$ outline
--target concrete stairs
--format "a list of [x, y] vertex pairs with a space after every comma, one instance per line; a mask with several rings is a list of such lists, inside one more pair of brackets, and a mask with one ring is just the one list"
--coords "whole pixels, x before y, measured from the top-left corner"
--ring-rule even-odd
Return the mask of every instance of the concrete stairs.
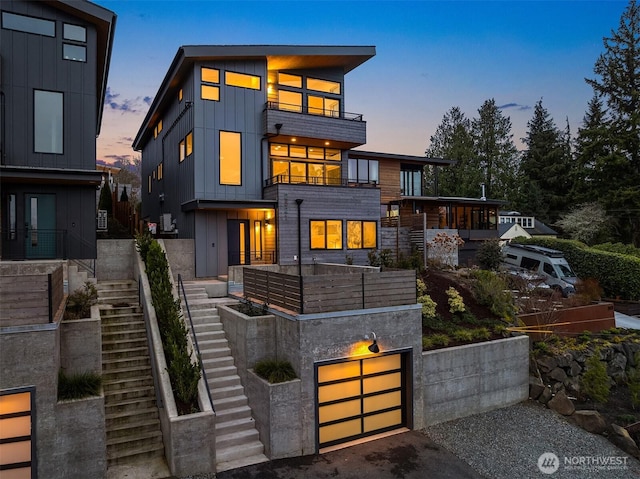
[[[261, 441], [242, 385], [217, 311], [217, 305], [221, 302], [229, 302], [228, 298], [209, 298], [204, 286], [197, 281], [184, 282], [185, 290], [200, 350], [201, 356], [216, 414], [216, 471], [220, 472], [266, 461], [269, 459], [264, 455], [264, 447]], [[186, 309], [183, 303], [183, 312], [186, 319]]]
[[137, 282], [132, 281], [100, 281], [97, 286], [102, 328], [102, 366], [107, 441], [107, 457], [108, 467], [118, 465], [128, 464], [164, 457], [164, 448], [151, 368], [145, 324], [141, 308], [138, 303]]

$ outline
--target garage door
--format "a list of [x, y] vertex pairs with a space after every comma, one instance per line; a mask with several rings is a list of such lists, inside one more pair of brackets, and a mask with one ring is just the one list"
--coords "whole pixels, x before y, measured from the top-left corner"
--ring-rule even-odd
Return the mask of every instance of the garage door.
[[407, 422], [407, 381], [406, 366], [408, 353], [384, 355], [362, 359], [337, 362], [317, 365], [317, 395], [318, 439], [319, 449], [386, 431], [409, 426]]

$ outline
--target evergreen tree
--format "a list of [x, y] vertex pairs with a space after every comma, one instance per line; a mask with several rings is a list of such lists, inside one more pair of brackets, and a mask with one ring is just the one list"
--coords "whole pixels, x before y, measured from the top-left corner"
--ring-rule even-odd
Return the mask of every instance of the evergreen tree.
[[569, 173], [571, 165], [570, 158], [566, 158], [566, 150], [563, 136], [546, 109], [540, 99], [536, 104], [533, 117], [528, 123], [528, 135], [522, 140], [527, 146], [520, 165], [521, 178], [519, 182], [520, 192], [518, 206], [523, 212], [534, 215], [544, 222], [554, 223], [568, 208], [568, 196], [570, 181]]
[[434, 135], [430, 139], [430, 145], [425, 152], [427, 157], [453, 160], [456, 164], [442, 168], [429, 168], [425, 173], [428, 183], [436, 182], [434, 177], [438, 174], [439, 194], [445, 196], [478, 196], [479, 189], [482, 182], [479, 165], [473, 150], [473, 140], [470, 132], [471, 126], [470, 122], [461, 111], [459, 107], [452, 107], [444, 116]]
[[109, 183], [106, 179], [100, 193], [99, 204], [98, 209], [107, 211], [107, 215], [111, 217], [113, 208], [112, 203], [113, 202], [111, 189]]
[[635, 246], [640, 246], [640, 7], [635, 0], [631, 0], [621, 17], [618, 30], [612, 32], [611, 36], [603, 39], [605, 50], [596, 61], [594, 68], [597, 79], [586, 79], [597, 94], [604, 98], [608, 107], [608, 137], [613, 150], [606, 158], [600, 158], [600, 168], [601, 180], [609, 185], [608, 191], [601, 198], [610, 214], [618, 218], [622, 242], [633, 242]]
[[497, 199], [510, 200], [513, 196], [512, 191], [516, 184], [517, 150], [512, 138], [510, 118], [504, 116], [497, 106], [494, 99], [485, 101], [478, 111], [480, 117], [472, 120], [471, 131], [474, 143], [474, 149], [481, 170], [482, 180], [486, 187], [486, 196]]

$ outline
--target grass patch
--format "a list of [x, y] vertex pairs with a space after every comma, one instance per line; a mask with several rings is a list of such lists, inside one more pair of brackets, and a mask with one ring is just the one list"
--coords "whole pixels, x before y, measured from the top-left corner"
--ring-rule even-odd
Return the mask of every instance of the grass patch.
[[292, 366], [288, 361], [282, 360], [265, 360], [257, 362], [254, 368], [255, 374], [273, 384], [290, 381], [297, 378], [297, 376]]
[[92, 372], [87, 372], [68, 375], [61, 369], [58, 375], [58, 400], [68, 400], [79, 399], [87, 397], [100, 395], [102, 382], [102, 378], [99, 374]]

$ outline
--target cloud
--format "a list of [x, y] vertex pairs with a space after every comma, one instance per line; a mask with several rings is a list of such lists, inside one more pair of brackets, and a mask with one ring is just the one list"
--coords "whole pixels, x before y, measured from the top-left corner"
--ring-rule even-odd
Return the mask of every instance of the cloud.
[[138, 97], [131, 99], [122, 99], [120, 94], [112, 91], [110, 87], [107, 87], [105, 98], [105, 106], [112, 110], [124, 113], [139, 113], [144, 109], [144, 105], [149, 105], [151, 100], [150, 97]]
[[501, 110], [508, 109], [515, 109], [518, 111], [522, 111], [531, 110], [532, 108], [531, 106], [527, 105], [523, 105], [515, 103], [509, 103], [496, 107]]
[[150, 105], [153, 99], [152, 97], [146, 96], [143, 98], [143, 102], [148, 105]]

